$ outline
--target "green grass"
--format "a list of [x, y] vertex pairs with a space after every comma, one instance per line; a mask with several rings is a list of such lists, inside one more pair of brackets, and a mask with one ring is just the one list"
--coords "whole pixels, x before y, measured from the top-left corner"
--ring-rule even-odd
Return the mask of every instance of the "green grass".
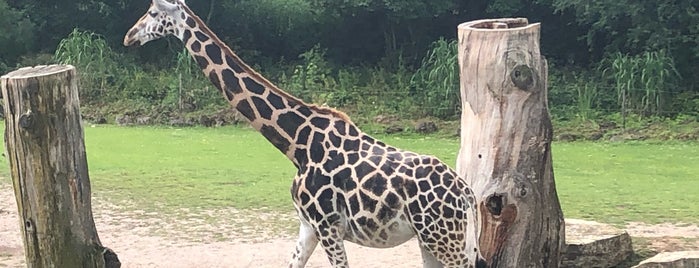
[[228, 127], [216, 129], [194, 128], [124, 128], [112, 126], [100, 126], [86, 129], [86, 145], [91, 177], [96, 191], [104, 191], [105, 195], [117, 198], [155, 205], [162, 208], [178, 208], [183, 207], [208, 209], [231, 206], [242, 208], [252, 208], [267, 207], [271, 209], [293, 208], [290, 202], [289, 185], [295, 173], [293, 165], [260, 135], [252, 130]]
[[699, 144], [671, 142], [659, 143], [640, 143], [636, 142], [618, 143], [564, 143], [555, 145], [553, 159], [558, 193], [566, 217], [590, 219], [606, 222], [617, 223], [628, 221], [638, 221], [650, 223], [667, 222], [676, 222], [699, 223]]
[[[118, 202], [129, 202], [140, 209], [170, 212], [180, 209], [255, 208], [271, 211], [292, 211], [289, 187], [296, 170], [288, 160], [253, 130], [239, 127], [205, 128], [124, 127], [99, 125], [85, 128], [86, 145], [94, 195]], [[699, 223], [699, 144], [674, 142], [656, 143], [601, 143], [578, 142], [553, 144], [553, 157], [558, 194], [566, 217], [588, 219], [611, 223], [638, 221], [650, 223], [665, 222]], [[413, 136], [379, 136], [386, 143], [402, 148], [435, 155], [454, 167], [459, 144], [455, 138]], [[0, 181], [9, 182], [6, 159], [3, 158], [0, 173], [3, 177]]]

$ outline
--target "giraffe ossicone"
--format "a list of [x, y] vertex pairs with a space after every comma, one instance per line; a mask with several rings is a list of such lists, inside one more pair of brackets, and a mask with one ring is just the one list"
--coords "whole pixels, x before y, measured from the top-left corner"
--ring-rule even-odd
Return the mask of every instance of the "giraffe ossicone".
[[333, 267], [349, 267], [344, 245], [345, 240], [369, 247], [385, 248], [402, 244], [417, 235], [422, 254], [424, 267], [487, 267], [478, 249], [478, 223], [475, 197], [469, 186], [450, 168], [436, 157], [417, 154], [387, 145], [362, 132], [345, 114], [333, 109], [308, 104], [278, 88], [247, 65], [202, 22], [182, 1], [153, 0], [149, 10], [127, 33], [124, 39], [124, 46], [139, 45], [172, 34], [182, 41], [203, 72], [234, 108], [250, 121], [251, 126], [257, 130], [299, 169], [291, 185], [291, 194], [300, 222], [298, 242], [288, 267], [304, 267], [315, 247], [320, 243]]

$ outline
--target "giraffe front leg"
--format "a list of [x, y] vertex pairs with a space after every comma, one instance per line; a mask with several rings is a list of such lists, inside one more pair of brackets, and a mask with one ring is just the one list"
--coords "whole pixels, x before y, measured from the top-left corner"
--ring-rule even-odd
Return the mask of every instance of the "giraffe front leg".
[[319, 239], [321, 243], [322, 248], [324, 249], [333, 268], [349, 268], [347, 257], [344, 245], [344, 229], [336, 226], [330, 226], [332, 227], [320, 228], [320, 235]]
[[316, 235], [314, 228], [302, 217], [300, 217], [300, 221], [299, 236], [296, 247], [289, 265], [290, 268], [301, 268], [305, 266], [309, 258], [312, 254], [318, 242], [318, 239]]
[[444, 267], [434, 256], [429, 250], [424, 247], [424, 246], [420, 245], [421, 249], [421, 253], [423, 261], [423, 268], [442, 268]]

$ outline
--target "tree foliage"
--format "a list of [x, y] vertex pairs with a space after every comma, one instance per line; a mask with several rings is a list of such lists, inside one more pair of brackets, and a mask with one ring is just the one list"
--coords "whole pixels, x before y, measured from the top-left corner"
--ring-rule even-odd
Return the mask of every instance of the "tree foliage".
[[[699, 65], [695, 64], [699, 59], [699, 0], [611, 0], [589, 1], [567, 0], [497, 0], [491, 1], [419, 0], [204, 0], [186, 2], [228, 44], [245, 59], [276, 81], [300, 90], [311, 99], [338, 105], [355, 105], [359, 102], [390, 111], [447, 117], [456, 112], [453, 83], [458, 73], [452, 60], [457, 24], [471, 20], [498, 17], [527, 17], [532, 22], [542, 22], [542, 53], [551, 64], [550, 98], [555, 110], [587, 117], [594, 115], [591, 109], [619, 111], [619, 84], [630, 84], [643, 95], [628, 96], [639, 103], [632, 109], [646, 110], [640, 114], [666, 115], [669, 110], [699, 114]], [[59, 60], [85, 58], [96, 61], [83, 67], [86, 74], [94, 75], [94, 99], [112, 95], [129, 96], [154, 102], [181, 103], [185, 97], [206, 89], [199, 76], [184, 67], [189, 66], [182, 53], [182, 44], [171, 40], [150, 43], [140, 49], [125, 49], [121, 44], [125, 32], [148, 9], [148, 0], [0, 0], [0, 25], [10, 25], [0, 32], [0, 73], [18, 66], [49, 61], [44, 55], [57, 53]], [[430, 102], [429, 107], [405, 108], [406, 100], [396, 98], [421, 98], [421, 103]], [[651, 74], [637, 81], [622, 75], [644, 71]], [[63, 40], [67, 38], [77, 42], [71, 51]], [[199, 107], [209, 101], [208, 96], [195, 101]], [[651, 57], [653, 64], [633, 65]], [[89, 38], [83, 39], [73, 31], [77, 28]], [[652, 66], [662, 66], [662, 72], [651, 71]], [[131, 76], [131, 80], [119, 80], [120, 75]], [[652, 92], [672, 92], [659, 95]], [[158, 79], [146, 79], [158, 75]], [[377, 102], [385, 102], [381, 108]]]
[[4, 1], [0, 1], [0, 25], [9, 26], [4, 28], [0, 34], [0, 74], [9, 71], [8, 64], [11, 64], [17, 61], [19, 57], [31, 51], [34, 47], [34, 39], [32, 34], [34, 30], [35, 26], [31, 21], [26, 18], [23, 11], [12, 8]]
[[324, 23], [324, 18], [315, 15], [309, 3], [305, 0], [289, 0], [285, 1], [275, 0], [243, 0], [239, 1], [222, 1], [222, 12], [212, 17], [212, 21], [218, 22], [215, 30], [224, 33], [230, 33], [226, 41], [237, 45], [251, 54], [251, 50], [264, 52], [265, 57], [278, 58], [294, 58], [318, 43]]
[[600, 55], [619, 52], [637, 55], [645, 52], [665, 50], [669, 51], [672, 57], [678, 60], [679, 67], [685, 70], [685, 74], [699, 70], [693, 62], [699, 61], [699, 1], [691, 0], [667, 0], [663, 1], [645, 0], [595, 1], [562, 0], [546, 0], [559, 12], [570, 11], [575, 14], [576, 22], [585, 26], [587, 30], [582, 37], [587, 43], [591, 52]]

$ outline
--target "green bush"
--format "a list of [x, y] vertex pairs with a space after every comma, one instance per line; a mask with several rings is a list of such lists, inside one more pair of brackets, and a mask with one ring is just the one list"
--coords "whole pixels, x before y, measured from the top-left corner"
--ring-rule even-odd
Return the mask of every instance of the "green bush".
[[460, 110], [460, 91], [459, 87], [460, 75], [458, 65], [458, 61], [457, 44], [456, 40], [439, 39], [432, 44], [431, 48], [423, 60], [420, 67], [411, 78], [411, 85], [414, 95], [423, 105], [426, 115], [435, 116], [441, 118], [452, 118], [458, 115]]
[[119, 95], [111, 89], [120, 87], [119, 83], [124, 81], [126, 72], [118, 61], [121, 56], [113, 51], [102, 37], [90, 32], [74, 29], [67, 38], [61, 40], [55, 52], [54, 57], [55, 61], [64, 64], [69, 64], [73, 65], [77, 68], [80, 75], [80, 95], [82, 100], [86, 102], [103, 101], [108, 101], [113, 100]]
[[355, 103], [361, 99], [361, 95], [359, 86], [361, 82], [361, 75], [357, 71], [349, 69], [342, 69], [338, 71], [337, 77], [337, 81], [336, 85], [337, 89], [330, 97], [332, 101], [330, 105], [335, 106], [347, 106]]
[[21, 57], [20, 56], [19, 63], [17, 63], [21, 66], [28, 66], [47, 65], [54, 64], [57, 62], [56, 61], [53, 54], [39, 53], [37, 54], [26, 55]]
[[574, 118], [576, 113], [575, 103], [576, 95], [576, 91], [572, 85], [572, 80], [570, 73], [574, 73], [579, 70], [572, 71], [570, 70], [563, 70], [552, 64], [550, 64], [548, 70], [548, 91], [547, 98], [548, 96], [549, 109], [554, 119], [559, 120], [570, 120]]
[[11, 71], [10, 69], [5, 62], [1, 61], [0, 62], [0, 74], [1, 74], [5, 75], [4, 74], [9, 72]]
[[[405, 117], [411, 117], [420, 113], [423, 106], [414, 105], [414, 98], [410, 92], [411, 78], [412, 74], [404, 64], [400, 63], [395, 70], [377, 66], [362, 66], [338, 68], [326, 59], [326, 50], [317, 45], [300, 55], [301, 63], [295, 66], [290, 76], [282, 75], [280, 85], [291, 94], [311, 103], [336, 107], [344, 107], [355, 111], [361, 117], [368, 118], [380, 114], [401, 114]], [[398, 61], [403, 62], [399, 57]]]
[[551, 64], [548, 69], [549, 70], [548, 83], [548, 94], [549, 108], [555, 120], [572, 121], [582, 121], [598, 119], [605, 109], [604, 105], [610, 102], [605, 99], [616, 98], [607, 92], [608, 87], [601, 81], [598, 74], [592, 71], [580, 68], [559, 68]]
[[396, 69], [391, 69], [384, 67], [365, 68], [369, 73], [368, 83], [363, 92], [367, 92], [371, 96], [373, 109], [376, 114], [398, 114], [404, 118], [409, 118], [423, 115], [424, 105], [414, 105], [422, 101], [411, 94], [411, 78], [412, 74], [405, 66], [400, 57], [397, 60], [398, 63]]
[[323, 104], [328, 102], [331, 91], [334, 87], [335, 81], [332, 75], [333, 71], [329, 63], [325, 58], [326, 50], [317, 45], [298, 56], [302, 60], [302, 64], [298, 65], [294, 68], [293, 73], [287, 82], [286, 88], [289, 92], [305, 101], [310, 102]]
[[165, 95], [162, 99], [162, 104], [166, 106], [182, 112], [189, 112], [203, 109], [210, 106], [224, 106], [225, 102], [219, 90], [214, 87], [204, 75], [193, 59], [186, 50], [183, 50], [175, 56], [175, 62], [174, 71], [165, 71], [158, 74], [163, 80], [162, 84], [166, 87]]
[[699, 92], [683, 92], [675, 96], [672, 101], [671, 108], [672, 106], [674, 111], [677, 111], [681, 114], [677, 116], [682, 116], [683, 113], [685, 117], [686, 116], [694, 116], [699, 121]]
[[93, 33], [76, 29], [66, 38], [61, 41], [53, 57], [57, 62], [76, 66], [81, 79], [80, 94], [84, 103], [109, 103], [128, 100], [138, 102], [152, 106], [164, 107], [174, 111], [187, 112], [203, 109], [210, 106], [222, 105], [224, 101], [218, 90], [214, 88], [202, 74], [199, 68], [189, 54], [184, 50], [176, 54], [173, 66], [155, 71], [148, 71], [138, 65], [133, 61], [113, 51], [102, 37]]

